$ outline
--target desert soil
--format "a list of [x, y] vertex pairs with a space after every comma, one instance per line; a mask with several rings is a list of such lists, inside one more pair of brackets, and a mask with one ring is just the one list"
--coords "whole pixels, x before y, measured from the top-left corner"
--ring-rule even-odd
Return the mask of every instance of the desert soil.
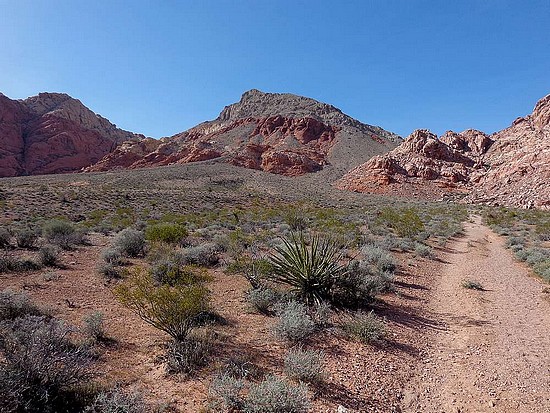
[[[432, 322], [426, 330], [426, 349], [422, 353], [416, 377], [410, 382], [403, 401], [403, 412], [526, 412], [533, 413], [550, 411], [550, 302], [548, 289], [541, 281], [530, 276], [530, 270], [524, 264], [517, 262], [505, 247], [503, 238], [496, 235], [476, 218], [465, 225], [465, 236], [452, 242], [441, 255], [440, 275], [435, 273], [424, 316]], [[482, 285], [483, 291], [466, 289], [461, 285], [464, 279], [474, 279]]]

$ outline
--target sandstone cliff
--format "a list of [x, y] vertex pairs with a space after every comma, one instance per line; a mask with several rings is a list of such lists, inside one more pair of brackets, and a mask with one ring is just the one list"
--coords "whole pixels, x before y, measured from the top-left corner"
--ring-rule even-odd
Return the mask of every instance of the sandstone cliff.
[[65, 94], [55, 93], [40, 93], [39, 95], [23, 100], [12, 100], [0, 93], [0, 177], [77, 171], [96, 162], [109, 153], [119, 144], [127, 140], [137, 140], [145, 137], [119, 129], [106, 119], [92, 112], [79, 101]]
[[439, 139], [427, 130], [416, 130], [396, 149], [384, 155], [375, 157], [349, 172], [335, 184], [338, 188], [360, 192], [414, 196], [431, 199], [439, 199], [449, 196], [462, 195], [466, 202], [523, 207], [550, 208], [550, 95], [539, 101], [531, 115], [516, 119], [511, 127], [489, 136], [480, 131], [468, 130], [461, 133], [448, 132]]

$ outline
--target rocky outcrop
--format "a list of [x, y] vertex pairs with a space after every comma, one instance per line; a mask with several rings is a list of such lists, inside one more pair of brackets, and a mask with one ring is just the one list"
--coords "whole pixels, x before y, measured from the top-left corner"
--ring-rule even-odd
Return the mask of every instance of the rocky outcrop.
[[311, 99], [290, 94], [274, 94], [252, 90], [243, 94], [240, 101], [224, 108], [216, 120], [203, 123], [187, 131], [159, 141], [157, 145], [150, 145], [146, 148], [143, 142], [129, 143], [121, 146], [96, 164], [85, 171], [103, 171], [121, 167], [128, 168], [177, 164], [216, 159], [238, 166], [291, 176], [318, 171], [329, 164], [343, 173], [374, 155], [387, 152], [395, 147], [401, 138], [378, 127], [367, 125], [353, 119], [334, 107]]
[[415, 131], [396, 149], [384, 155], [375, 157], [351, 171], [335, 184], [338, 188], [361, 192], [415, 196], [432, 199], [458, 195], [466, 202], [532, 208], [550, 208], [550, 95], [538, 101], [531, 115], [516, 119], [509, 128], [489, 136], [480, 131], [468, 130], [460, 133], [448, 132], [439, 138], [425, 130]]
[[119, 129], [106, 119], [92, 112], [79, 101], [65, 94], [53, 93], [40, 93], [39, 95], [23, 100], [11, 100], [0, 93], [0, 177], [68, 172], [77, 171], [98, 161], [115, 149], [117, 145], [127, 140], [139, 140], [145, 137]]

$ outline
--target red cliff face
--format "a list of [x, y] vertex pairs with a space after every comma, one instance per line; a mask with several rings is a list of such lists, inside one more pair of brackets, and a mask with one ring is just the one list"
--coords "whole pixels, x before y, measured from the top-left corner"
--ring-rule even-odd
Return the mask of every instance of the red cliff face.
[[78, 170], [96, 162], [109, 153], [120, 143], [128, 139], [139, 140], [143, 137], [119, 129], [105, 119], [93, 113], [78, 101], [64, 94], [42, 93], [37, 96], [20, 101], [12, 100], [0, 94], [0, 177], [69, 172]]
[[550, 94], [537, 103], [532, 114], [515, 120], [512, 126], [490, 136], [475, 130], [467, 130], [461, 133], [448, 132], [439, 139], [428, 131], [415, 131], [396, 149], [384, 155], [376, 157], [352, 170], [335, 184], [338, 188], [360, 192], [391, 194], [438, 199], [447, 194], [462, 194], [465, 202], [522, 207], [550, 209]]
[[360, 144], [349, 148], [349, 152], [365, 160], [373, 155], [386, 152], [395, 147], [398, 137], [379, 128], [360, 123], [333, 107], [311, 99], [288, 94], [271, 94], [253, 90], [244, 94], [239, 102], [225, 108], [216, 120], [201, 124], [187, 131], [162, 140], [156, 145], [145, 146], [140, 142], [122, 145], [98, 163], [89, 167], [85, 171], [104, 171], [120, 167], [133, 168], [185, 163], [216, 159], [237, 166], [290, 176], [294, 176], [318, 171], [328, 164], [353, 163], [355, 158], [335, 149], [341, 146], [340, 141], [352, 137]]

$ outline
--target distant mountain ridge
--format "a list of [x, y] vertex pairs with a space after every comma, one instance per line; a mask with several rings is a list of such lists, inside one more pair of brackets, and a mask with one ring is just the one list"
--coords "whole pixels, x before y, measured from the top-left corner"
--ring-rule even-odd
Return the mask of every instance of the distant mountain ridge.
[[124, 141], [145, 139], [143, 135], [135, 134], [118, 128], [106, 119], [86, 108], [80, 101], [62, 93], [41, 93], [23, 100], [13, 100], [0, 93], [0, 177], [70, 172], [79, 170], [98, 161]]
[[226, 106], [215, 120], [204, 122], [186, 131], [158, 141], [150, 140], [124, 144], [86, 171], [102, 171], [120, 168], [134, 168], [194, 162], [215, 159], [238, 166], [291, 176], [318, 171], [329, 164], [341, 174], [373, 156], [392, 149], [401, 141], [398, 136], [381, 128], [364, 124], [352, 118], [333, 106], [308, 98], [290, 94], [265, 93], [254, 89], [243, 94], [239, 102]]

